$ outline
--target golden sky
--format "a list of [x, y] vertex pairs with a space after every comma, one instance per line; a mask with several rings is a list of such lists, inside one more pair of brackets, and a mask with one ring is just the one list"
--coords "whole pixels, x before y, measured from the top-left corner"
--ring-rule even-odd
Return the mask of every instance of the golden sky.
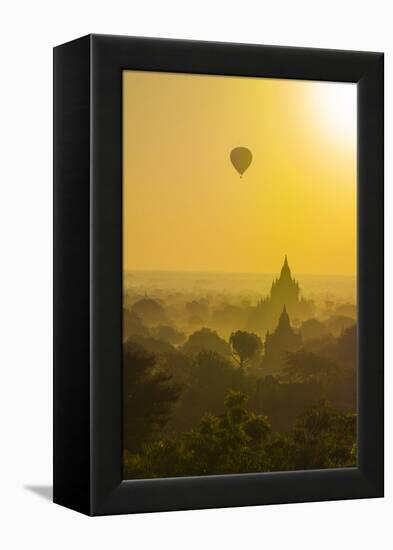
[[[294, 273], [355, 275], [356, 271], [356, 85], [305, 81], [130, 71], [123, 71], [123, 264], [125, 270], [215, 271], [222, 272], [279, 272], [286, 253]], [[239, 145], [252, 150], [253, 161], [241, 179], [230, 162], [230, 151]]]

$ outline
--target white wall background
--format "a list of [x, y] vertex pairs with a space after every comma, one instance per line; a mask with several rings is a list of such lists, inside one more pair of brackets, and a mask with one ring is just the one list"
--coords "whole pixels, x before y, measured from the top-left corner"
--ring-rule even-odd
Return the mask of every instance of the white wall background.
[[387, 474], [386, 499], [277, 506], [100, 518], [91, 519], [54, 505], [25, 486], [46, 486], [51, 483], [52, 281], [52, 46], [91, 32], [301, 46], [385, 51], [387, 113], [386, 117], [387, 253], [392, 244], [393, 222], [390, 157], [393, 127], [391, 103], [388, 96], [392, 94], [393, 14], [390, 0], [361, 1], [249, 0], [204, 1], [170, 0], [115, 0], [15, 1], [2, 3], [0, 22], [1, 95], [0, 108], [0, 224], [1, 271], [0, 300], [1, 341], [0, 346], [0, 546], [5, 549], [21, 548], [98, 548], [117, 547], [185, 549], [286, 548], [297, 549], [392, 548], [392, 438], [390, 434], [392, 409], [392, 317], [393, 303], [391, 286], [393, 262], [391, 253], [387, 254], [387, 347], [386, 352]]

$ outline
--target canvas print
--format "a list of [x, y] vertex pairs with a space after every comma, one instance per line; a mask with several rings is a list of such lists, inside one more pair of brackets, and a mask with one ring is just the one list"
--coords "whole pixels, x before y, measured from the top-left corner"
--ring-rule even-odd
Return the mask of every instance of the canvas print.
[[140, 479], [355, 467], [357, 462], [356, 427], [357, 423], [356, 190], [356, 84], [138, 71], [123, 71], [123, 478]]

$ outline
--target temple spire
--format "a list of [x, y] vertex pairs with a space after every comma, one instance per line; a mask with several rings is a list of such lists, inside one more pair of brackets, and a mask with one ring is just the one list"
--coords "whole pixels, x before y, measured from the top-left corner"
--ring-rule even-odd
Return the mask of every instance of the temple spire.
[[286, 305], [284, 304], [282, 312], [279, 319], [278, 328], [281, 329], [286, 328], [290, 328], [290, 322], [288, 314], [286, 309]]
[[281, 277], [287, 277], [291, 278], [291, 273], [288, 262], [287, 257], [287, 255], [285, 255], [284, 263], [282, 268], [281, 271]]

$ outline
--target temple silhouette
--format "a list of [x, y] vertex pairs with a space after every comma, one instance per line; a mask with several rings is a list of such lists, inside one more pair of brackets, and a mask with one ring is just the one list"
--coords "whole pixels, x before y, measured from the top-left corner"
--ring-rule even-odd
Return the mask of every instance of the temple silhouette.
[[267, 330], [264, 347], [264, 356], [261, 365], [264, 371], [264, 374], [274, 374], [281, 370], [285, 363], [286, 357], [286, 353], [298, 350], [302, 343], [301, 335], [295, 332], [291, 326], [289, 317], [285, 305], [284, 306], [276, 328], [271, 334]]
[[254, 309], [249, 321], [249, 328], [260, 331], [273, 330], [275, 329], [285, 306], [287, 313], [296, 326], [303, 320], [313, 316], [314, 309], [313, 302], [305, 299], [301, 296], [301, 292], [298, 281], [293, 278], [291, 272], [286, 255], [284, 261], [279, 277], [274, 279], [271, 287], [270, 294], [260, 299]]
[[274, 304], [281, 304], [282, 301], [286, 307], [296, 307], [299, 303], [299, 296], [300, 290], [298, 282], [292, 277], [286, 255], [283, 266], [282, 266], [280, 277], [275, 279], [272, 284], [270, 295], [270, 301]]

